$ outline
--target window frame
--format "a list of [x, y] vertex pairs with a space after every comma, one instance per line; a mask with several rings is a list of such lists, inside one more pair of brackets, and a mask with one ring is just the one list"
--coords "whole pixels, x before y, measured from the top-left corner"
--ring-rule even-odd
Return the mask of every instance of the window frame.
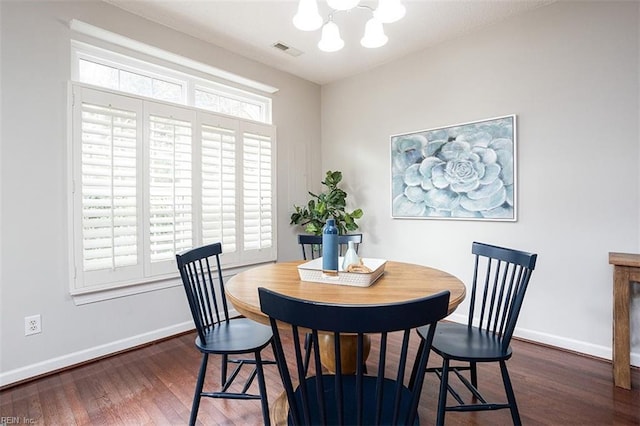
[[[156, 100], [75, 82], [69, 82], [70, 108], [69, 172], [70, 202], [71, 260], [72, 276], [70, 292], [77, 304], [81, 304], [181, 285], [175, 264], [158, 268], [150, 268], [148, 263], [148, 230], [144, 227], [148, 222], [148, 138], [143, 133], [148, 131], [147, 120], [152, 111], [143, 107], [138, 120], [136, 141], [142, 140], [138, 145], [136, 162], [142, 176], [137, 181], [137, 199], [142, 200], [137, 206], [139, 220], [138, 239], [138, 252], [143, 251], [143, 255], [139, 257], [138, 262], [144, 262], [142, 275], [100, 279], [98, 284], [87, 284], [86, 274], [82, 267], [82, 197], [81, 166], [82, 128], [77, 122], [78, 110], [82, 111], [81, 102], [86, 99], [90, 100], [105, 94], [105, 102], [111, 95], [131, 103], [136, 111], [141, 111], [135, 104], [161, 105], [169, 111], [177, 109], [193, 115], [192, 126], [195, 141], [192, 145], [193, 159], [192, 198], [201, 204], [200, 167], [201, 134], [203, 125], [223, 122], [227, 125], [235, 123], [235, 144], [237, 152], [241, 152], [245, 133], [266, 133], [270, 136], [272, 160], [275, 164], [277, 142], [275, 126], [181, 105]], [[271, 168], [272, 246], [265, 252], [247, 251], [242, 247], [241, 237], [243, 230], [242, 181], [236, 182], [236, 214], [239, 218], [236, 228], [238, 250], [234, 253], [223, 253], [221, 260], [226, 269], [241, 270], [252, 265], [276, 260], [277, 247], [276, 182], [276, 168], [274, 163]], [[201, 208], [194, 208], [193, 247], [202, 243]], [[242, 154], [236, 157], [236, 176], [242, 176]], [[109, 277], [112, 271], [106, 270], [103, 275]], [[83, 90], [83, 96], [78, 96], [78, 90]]]
[[[275, 126], [231, 117], [186, 106], [181, 106], [135, 96], [80, 83], [70, 83], [72, 137], [69, 142], [70, 164], [69, 185], [71, 194], [70, 211], [70, 227], [72, 236], [70, 246], [73, 274], [70, 292], [74, 298], [90, 295], [86, 300], [93, 301], [103, 299], [93, 293], [104, 292], [104, 298], [118, 297], [123, 293], [113, 292], [118, 289], [126, 289], [126, 295], [180, 284], [174, 259], [153, 265], [149, 261], [149, 233], [147, 225], [149, 221], [149, 162], [148, 129], [148, 117], [159, 111], [169, 114], [177, 110], [183, 112], [182, 119], [192, 115], [193, 136], [192, 151], [192, 197], [193, 201], [192, 238], [194, 247], [203, 244], [201, 185], [201, 138], [200, 133], [203, 125], [223, 125], [227, 128], [234, 124], [236, 157], [236, 221], [235, 226], [237, 239], [235, 252], [222, 252], [221, 261], [225, 268], [242, 268], [256, 264], [275, 261], [277, 252], [276, 177], [275, 163], [277, 143]], [[140, 170], [137, 182], [138, 240], [138, 262], [132, 274], [120, 271], [102, 270], [95, 272], [85, 272], [82, 267], [83, 236], [82, 231], [82, 172], [81, 167], [82, 129], [77, 120], [82, 111], [83, 100], [94, 100], [102, 96], [105, 102], [120, 105], [116, 99], [138, 111], [142, 110], [136, 140], [143, 142], [138, 144], [136, 162]], [[243, 161], [242, 146], [246, 133], [267, 135], [271, 142], [271, 221], [272, 233], [271, 246], [266, 249], [248, 250], [244, 247], [242, 239], [244, 226], [242, 188]], [[151, 108], [136, 108], [136, 104], [154, 106]], [[89, 279], [88, 275], [96, 275], [96, 279]], [[132, 287], [138, 287], [139, 291], [133, 291]]]

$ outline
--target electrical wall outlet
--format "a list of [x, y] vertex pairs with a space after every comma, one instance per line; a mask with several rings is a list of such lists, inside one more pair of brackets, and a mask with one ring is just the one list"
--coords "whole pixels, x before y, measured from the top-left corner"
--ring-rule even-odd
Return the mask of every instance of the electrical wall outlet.
[[40, 313], [36, 315], [28, 316], [24, 318], [25, 324], [25, 336], [41, 333], [42, 329], [41, 328], [41, 318]]

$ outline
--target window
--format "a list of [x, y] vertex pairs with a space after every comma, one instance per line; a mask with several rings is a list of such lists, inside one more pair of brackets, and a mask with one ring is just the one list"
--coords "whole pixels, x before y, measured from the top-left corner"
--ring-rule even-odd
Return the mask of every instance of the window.
[[88, 58], [83, 57], [78, 59], [79, 73], [79, 77], [80, 81], [98, 86], [157, 99], [180, 103], [184, 103], [185, 84], [180, 81], [166, 81], [170, 79], [163, 79], [124, 69], [120, 68], [99, 63], [97, 59], [92, 60]]
[[[197, 85], [187, 79], [182, 81], [174, 75], [162, 75], [152, 66], [145, 72], [104, 60], [99, 62], [76, 52], [78, 73], [83, 83], [72, 83], [72, 135], [70, 143], [72, 178], [73, 253], [75, 278], [72, 288], [73, 295], [157, 282], [176, 277], [175, 254], [186, 249], [213, 242], [221, 242], [223, 247], [222, 261], [226, 268], [275, 260], [275, 127], [260, 121], [270, 117], [270, 102], [263, 102], [259, 96], [242, 96], [244, 92], [212, 82]], [[199, 108], [182, 103], [194, 98]]]
[[196, 107], [237, 117], [271, 124], [271, 99], [264, 96], [174, 70], [103, 49], [77, 41], [72, 41], [73, 80], [91, 85], [164, 101]]
[[195, 87], [195, 106], [205, 109], [247, 119], [258, 121], [265, 121], [269, 110], [268, 106], [258, 98], [254, 99], [238, 91], [234, 91], [228, 87], [223, 90], [211, 84], [208, 87], [200, 86]]

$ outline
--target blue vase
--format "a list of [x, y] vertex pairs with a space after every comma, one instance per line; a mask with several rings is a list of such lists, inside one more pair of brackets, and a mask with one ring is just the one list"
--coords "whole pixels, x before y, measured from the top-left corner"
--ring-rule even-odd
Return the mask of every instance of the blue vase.
[[338, 259], [339, 255], [338, 248], [338, 229], [335, 225], [335, 219], [328, 219], [323, 229], [322, 236], [322, 269], [325, 271], [338, 271]]

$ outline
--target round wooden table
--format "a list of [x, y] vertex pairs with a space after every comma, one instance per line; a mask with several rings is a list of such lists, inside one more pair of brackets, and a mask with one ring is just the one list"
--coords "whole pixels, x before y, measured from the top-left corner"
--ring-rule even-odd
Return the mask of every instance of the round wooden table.
[[[449, 314], [465, 299], [466, 288], [458, 278], [441, 270], [419, 265], [392, 261], [387, 261], [383, 275], [370, 286], [366, 287], [310, 282], [300, 280], [297, 267], [306, 261], [294, 261], [269, 264], [253, 268], [240, 273], [229, 279], [225, 285], [227, 299], [231, 302], [238, 312], [248, 318], [269, 325], [268, 317], [260, 310], [258, 287], [264, 287], [289, 296], [319, 302], [349, 304], [383, 304], [407, 301], [435, 294], [444, 290], [450, 290]], [[325, 343], [324, 348], [320, 348], [323, 364], [333, 371], [332, 353], [332, 343], [329, 338]], [[344, 349], [354, 345], [355, 341], [350, 343], [343, 340], [346, 336], [340, 336]], [[355, 370], [355, 364], [343, 368]]]
[[260, 309], [258, 288], [263, 287], [293, 297], [320, 302], [350, 304], [382, 304], [407, 301], [431, 295], [444, 290], [450, 290], [449, 314], [465, 299], [466, 287], [457, 277], [440, 270], [420, 265], [391, 261], [387, 261], [384, 274], [369, 287], [362, 287], [301, 281], [296, 267], [305, 261], [295, 261], [293, 262], [281, 262], [259, 266], [237, 274], [225, 283], [226, 295], [238, 312], [246, 317], [268, 325], [268, 319]]

